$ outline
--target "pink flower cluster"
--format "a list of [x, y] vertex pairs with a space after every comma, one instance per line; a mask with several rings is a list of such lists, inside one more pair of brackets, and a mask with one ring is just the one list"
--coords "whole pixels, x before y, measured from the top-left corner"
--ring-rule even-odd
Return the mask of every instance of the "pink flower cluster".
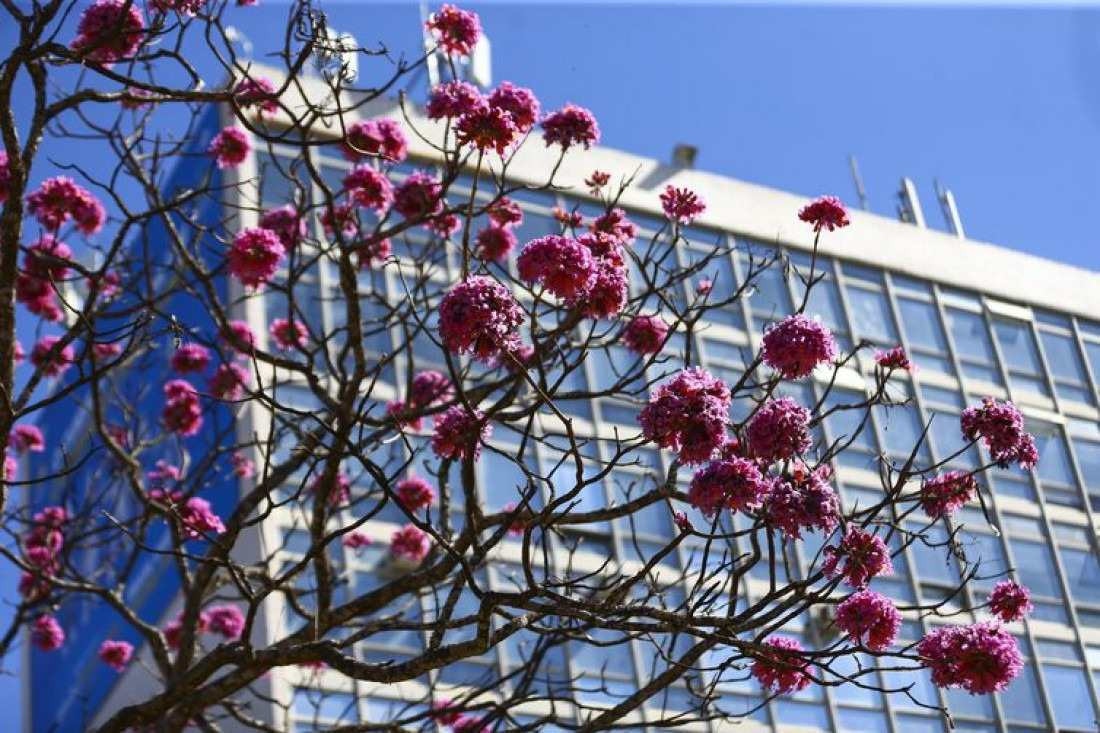
[[218, 168], [223, 169], [234, 168], [244, 162], [252, 148], [248, 135], [243, 129], [233, 126], [229, 126], [220, 131], [211, 141], [207, 149], [207, 153], [214, 157]]
[[435, 120], [460, 117], [478, 107], [483, 101], [482, 93], [473, 85], [461, 80], [454, 80], [437, 85], [432, 89], [426, 107], [427, 118]]
[[269, 330], [270, 335], [278, 349], [285, 351], [304, 348], [308, 342], [308, 332], [302, 321], [277, 318], [272, 321]]
[[576, 145], [583, 145], [586, 150], [592, 145], [599, 143], [600, 131], [595, 117], [588, 109], [572, 104], [568, 104], [561, 109], [551, 113], [544, 118], [541, 124], [544, 142], [548, 147], [555, 144], [560, 145], [564, 151]]
[[[222, 604], [200, 611], [196, 619], [195, 632], [200, 634], [209, 632], [220, 635], [230, 641], [240, 638], [245, 626], [246, 620], [242, 611], [233, 604]], [[165, 625], [163, 632], [167, 645], [171, 649], [178, 650], [180, 646], [182, 633], [182, 617], [180, 616]]]
[[259, 221], [259, 227], [275, 232], [286, 250], [290, 251], [307, 235], [307, 226], [304, 218], [292, 204], [282, 206], [273, 208], [264, 212]]
[[663, 210], [668, 219], [681, 224], [689, 224], [706, 210], [705, 201], [696, 193], [690, 189], [668, 185], [659, 197]]
[[819, 321], [801, 314], [789, 315], [781, 321], [768, 327], [765, 331], [762, 343], [762, 357], [764, 362], [786, 379], [798, 379], [808, 376], [818, 365], [830, 362], [837, 357], [837, 345], [831, 332]]
[[731, 396], [727, 385], [702, 368], [692, 367], [683, 370], [672, 379], [656, 389], [639, 415], [639, 420], [645, 438], [678, 453], [679, 460], [685, 464], [701, 463], [710, 459], [716, 450], [724, 444], [728, 425]]
[[809, 675], [810, 662], [802, 655], [803, 649], [800, 643], [794, 638], [776, 635], [765, 640], [762, 648], [753, 654], [754, 659], [750, 672], [766, 690], [781, 694], [800, 691], [809, 685], [812, 679]]
[[501, 109], [509, 114], [513, 123], [520, 134], [524, 134], [531, 130], [538, 120], [540, 109], [540, 103], [531, 89], [515, 85], [509, 81], [504, 81], [487, 97], [487, 102], [491, 107]]
[[416, 512], [431, 505], [435, 499], [435, 493], [430, 484], [420, 476], [414, 475], [397, 482], [395, 489], [396, 499], [403, 508], [410, 512]]
[[831, 471], [828, 465], [822, 465], [811, 471], [799, 462], [794, 465], [786, 475], [773, 478], [768, 492], [765, 498], [762, 516], [767, 527], [781, 531], [787, 538], [800, 539], [802, 531], [814, 531], [831, 532], [839, 522], [840, 508], [839, 498], [829, 482]]
[[216, 514], [208, 501], [198, 497], [190, 497], [179, 509], [179, 514], [183, 528], [183, 536], [187, 539], [199, 539], [210, 534], [222, 534], [226, 529], [220, 517]]
[[30, 357], [31, 363], [42, 371], [46, 377], [60, 377], [75, 361], [75, 353], [71, 344], [58, 348], [62, 338], [55, 336], [43, 336], [32, 349]]
[[260, 288], [272, 279], [285, 255], [284, 246], [278, 234], [270, 230], [261, 228], [246, 228], [236, 235], [227, 254], [227, 267], [232, 275], [247, 287]]
[[345, 188], [352, 201], [359, 206], [380, 212], [384, 212], [393, 202], [393, 187], [386, 175], [367, 164], [356, 165], [344, 178], [343, 183]]
[[66, 637], [63, 630], [54, 616], [46, 614], [42, 614], [36, 618], [31, 627], [31, 641], [39, 649], [46, 652], [58, 650], [64, 643]]
[[898, 370], [914, 373], [917, 371], [917, 367], [911, 360], [905, 351], [904, 347], [899, 345], [888, 350], [882, 351], [876, 351], [874, 359], [877, 365], [887, 371]]
[[518, 345], [518, 328], [525, 320], [523, 312], [508, 288], [492, 278], [484, 276], [472, 276], [455, 286], [443, 297], [439, 311], [439, 334], [444, 348], [454, 354], [469, 354], [481, 360], [489, 360], [504, 351], [514, 350]]
[[1025, 431], [1023, 416], [1012, 402], [998, 402], [991, 397], [987, 397], [982, 400], [982, 405], [969, 407], [963, 411], [960, 421], [963, 436], [970, 440], [982, 439], [994, 461], [1002, 467], [1014, 462], [1026, 471], [1032, 468], [1038, 463], [1039, 457], [1033, 436]]
[[255, 106], [261, 116], [274, 114], [280, 109], [275, 95], [276, 89], [275, 85], [266, 77], [243, 78], [234, 89], [234, 100], [243, 110]]
[[18, 424], [13, 427], [9, 440], [9, 445], [18, 453], [23, 454], [27, 452], [42, 453], [46, 447], [42, 431], [34, 424]]
[[614, 242], [623, 246], [627, 246], [633, 243], [637, 232], [635, 224], [628, 219], [625, 211], [620, 208], [612, 208], [594, 219], [588, 227], [593, 234], [605, 234]]
[[111, 668], [117, 672], [123, 672], [132, 657], [134, 649], [133, 645], [128, 642], [119, 640], [106, 640], [99, 646], [98, 655], [101, 660]]
[[432, 174], [422, 171], [414, 171], [395, 189], [393, 209], [406, 219], [419, 219], [439, 212], [443, 209], [442, 188], [440, 182]]
[[444, 4], [437, 12], [431, 15], [425, 24], [425, 28], [433, 34], [442, 50], [449, 55], [458, 56], [469, 56], [477, 43], [481, 33], [481, 27], [478, 15], [471, 11], [462, 10], [451, 4]]
[[70, 45], [73, 50], [85, 53], [87, 60], [107, 65], [133, 57], [145, 39], [145, 19], [137, 3], [132, 0], [96, 0], [83, 12], [77, 27], [77, 34]]
[[48, 506], [33, 515], [30, 527], [22, 540], [25, 561], [38, 572], [22, 572], [17, 590], [28, 600], [34, 600], [44, 596], [50, 586], [49, 579], [57, 574], [61, 569], [59, 556], [64, 546], [63, 526], [69, 519], [68, 513], [62, 506]]
[[745, 430], [748, 451], [754, 457], [767, 463], [790, 459], [809, 450], [812, 444], [809, 428], [810, 412], [788, 396], [770, 400], [760, 407], [748, 423]]
[[[351, 478], [342, 471], [338, 471], [334, 478], [328, 494], [328, 504], [332, 507], [340, 506], [348, 503], [351, 498]], [[309, 486], [309, 491], [315, 495], [321, 493], [324, 488], [325, 473], [317, 475]]]
[[825, 576], [831, 578], [842, 577], [847, 584], [857, 589], [865, 587], [870, 580], [879, 575], [893, 573], [893, 568], [889, 550], [881, 538], [876, 535], [850, 525], [844, 536], [836, 546], [827, 546], [824, 551], [825, 558], [821, 568]]
[[487, 261], [504, 262], [517, 244], [517, 239], [511, 227], [502, 226], [494, 224], [480, 230], [476, 236], [477, 254], [482, 260]]
[[431, 550], [432, 543], [430, 537], [424, 532], [414, 525], [408, 524], [394, 532], [391, 538], [390, 551], [395, 558], [402, 559], [417, 564], [421, 563]]
[[180, 374], [199, 373], [205, 370], [210, 361], [210, 351], [200, 344], [186, 343], [177, 348], [171, 359], [171, 367]]
[[1024, 665], [1015, 638], [996, 623], [984, 622], [963, 626], [949, 626], [937, 628], [930, 632], [918, 643], [916, 650], [931, 670], [933, 683], [942, 688], [961, 688], [972, 694], [986, 694], [1002, 691], [1018, 676]]
[[840, 199], [834, 196], [822, 196], [801, 209], [798, 214], [799, 219], [813, 225], [813, 231], [818, 232], [827, 227], [829, 231], [844, 227], [850, 224], [845, 206]]
[[24, 262], [22, 271], [17, 276], [15, 287], [16, 300], [25, 305], [29, 311], [50, 321], [60, 321], [63, 314], [57, 299], [55, 288], [69, 275], [69, 269], [65, 262], [71, 258], [72, 253], [70, 248], [52, 235], [44, 234], [39, 240], [29, 247]]
[[1021, 620], [1034, 609], [1028, 588], [1010, 580], [1003, 580], [995, 585], [989, 597], [989, 603], [990, 611], [1001, 620], [1007, 623]]
[[546, 290], [568, 303], [575, 302], [588, 292], [592, 285], [596, 275], [597, 264], [589, 248], [575, 239], [559, 235], [549, 235], [533, 240], [525, 245], [517, 261], [518, 271], [521, 278], [530, 283], [541, 283]]
[[973, 498], [978, 490], [978, 485], [972, 474], [966, 471], [952, 470], [938, 476], [925, 479], [922, 483], [919, 494], [919, 499], [922, 509], [929, 517], [936, 519], [953, 514]]
[[458, 460], [477, 459], [480, 454], [481, 443], [488, 440], [493, 429], [481, 411], [476, 409], [472, 414], [462, 405], [454, 405], [436, 419], [431, 442], [434, 453], [441, 458]]
[[26, 197], [27, 211], [47, 230], [56, 231], [67, 221], [71, 219], [79, 230], [86, 235], [93, 235], [101, 230], [106, 217], [105, 211], [99, 200], [87, 190], [67, 176], [56, 176], [43, 181], [36, 190]]
[[511, 114], [503, 108], [482, 102], [458, 118], [454, 126], [457, 142], [461, 145], [471, 145], [482, 151], [493, 149], [501, 156], [515, 143], [519, 135], [519, 130], [515, 123]]
[[164, 387], [166, 402], [162, 415], [162, 420], [169, 431], [184, 437], [193, 436], [201, 429], [203, 421], [202, 410], [197, 391], [188, 381], [180, 379], [167, 381]]
[[387, 413], [397, 418], [399, 424], [419, 430], [422, 425], [420, 411], [451, 399], [454, 393], [453, 386], [449, 378], [436, 370], [426, 370], [415, 375], [410, 385], [407, 401], [392, 401], [387, 408]]
[[225, 363], [218, 366], [209, 382], [209, 392], [219, 399], [226, 401], [239, 401], [244, 397], [249, 379], [249, 371], [238, 363]]
[[837, 605], [835, 620], [836, 626], [848, 635], [853, 644], [863, 644], [872, 651], [880, 652], [885, 650], [894, 643], [902, 623], [902, 616], [894, 604], [889, 598], [873, 591], [864, 589], [856, 592]]
[[657, 315], [638, 315], [633, 318], [624, 329], [621, 338], [624, 345], [633, 352], [641, 355], [659, 353], [664, 345], [669, 329], [668, 325]]
[[397, 121], [385, 118], [370, 120], [361, 120], [348, 126], [342, 150], [345, 157], [353, 163], [368, 157], [381, 158], [389, 162], [401, 162], [407, 158], [407, 140]]
[[595, 276], [590, 287], [580, 304], [581, 312], [586, 316], [596, 318], [609, 318], [618, 315], [626, 305], [628, 297], [628, 284], [626, 264], [621, 245], [610, 236], [603, 233], [585, 233], [576, 240], [590, 249], [595, 259], [596, 267]]
[[688, 491], [688, 501], [706, 516], [712, 517], [725, 507], [735, 512], [753, 510], [760, 506], [769, 488], [755, 463], [743, 458], [732, 456], [725, 459], [712, 461], [694, 474]]

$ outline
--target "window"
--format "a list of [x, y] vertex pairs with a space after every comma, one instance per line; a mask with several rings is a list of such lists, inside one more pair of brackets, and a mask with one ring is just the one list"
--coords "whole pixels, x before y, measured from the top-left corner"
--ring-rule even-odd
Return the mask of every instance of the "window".
[[946, 313], [947, 323], [959, 358], [963, 375], [968, 378], [1000, 385], [1001, 380], [996, 367], [995, 352], [983, 316], [979, 313], [975, 313], [954, 308], [947, 308]]
[[1037, 471], [1046, 501], [1051, 503], [1075, 507], [1081, 507], [1083, 503], [1072, 468], [1066, 441], [1060, 428], [1054, 425], [1029, 421], [1028, 428], [1035, 438], [1040, 457]]
[[1085, 367], [1072, 332], [1060, 329], [1056, 331], [1048, 326], [1040, 326], [1040, 338], [1050, 372], [1054, 380], [1056, 393], [1060, 399], [1094, 405], [1094, 398]]
[[948, 344], [936, 307], [932, 302], [899, 295], [897, 302], [903, 329], [905, 333], [911, 356], [921, 369], [954, 376], [954, 369], [948, 356]]
[[1046, 396], [1050, 396], [1050, 390], [1047, 384], [1037, 346], [1029, 324], [1021, 321], [1011, 321], [999, 318], [994, 320], [994, 329], [1009, 376], [1010, 385], [1014, 391], [1030, 392]]
[[859, 285], [848, 283], [846, 289], [852, 320], [852, 324], [856, 338], [869, 340], [882, 347], [893, 347], [899, 343], [898, 333], [884, 293], [880, 290], [871, 290]]

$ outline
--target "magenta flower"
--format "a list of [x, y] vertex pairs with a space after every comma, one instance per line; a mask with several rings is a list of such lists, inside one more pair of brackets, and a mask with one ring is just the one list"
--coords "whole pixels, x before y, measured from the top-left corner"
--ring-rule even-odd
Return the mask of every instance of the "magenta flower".
[[188, 381], [176, 379], [168, 381], [164, 386], [166, 401], [162, 416], [166, 429], [185, 437], [195, 435], [201, 429], [203, 418], [198, 393]]
[[395, 558], [402, 559], [417, 564], [421, 563], [430, 552], [432, 543], [430, 537], [424, 532], [412, 524], [408, 524], [394, 532], [391, 538], [390, 551]]
[[472, 414], [463, 405], [454, 405], [436, 418], [431, 443], [433, 450], [438, 457], [458, 460], [477, 459], [480, 454], [481, 443], [488, 440], [493, 429], [481, 411], [476, 409]]
[[171, 360], [171, 367], [180, 374], [197, 373], [204, 371], [210, 362], [210, 353], [204, 346], [193, 343], [187, 343], [180, 346], [174, 353]]
[[725, 459], [712, 461], [695, 473], [689, 487], [688, 501], [706, 516], [712, 517], [725, 507], [733, 511], [745, 511], [755, 509], [759, 507], [768, 490], [768, 486], [755, 463], [737, 456]]
[[433, 370], [425, 370], [414, 375], [409, 390], [409, 402], [411, 406], [418, 408], [428, 407], [443, 402], [452, 398], [454, 394], [454, 388], [449, 378], [440, 372]]
[[215, 158], [218, 169], [234, 168], [244, 162], [251, 150], [251, 143], [247, 134], [243, 129], [233, 126], [229, 126], [220, 131], [211, 141], [206, 152]]
[[813, 201], [801, 209], [798, 214], [799, 219], [812, 224], [814, 232], [820, 232], [822, 228], [827, 227], [829, 231], [848, 226], [849, 222], [846, 209], [840, 199], [834, 196], [823, 196]]
[[105, 220], [105, 212], [102, 205], [95, 196], [66, 176], [57, 176], [44, 180], [36, 190], [26, 197], [27, 210], [46, 230], [55, 231], [70, 218], [82, 233], [89, 235], [97, 233], [102, 227]]
[[765, 331], [762, 344], [762, 360], [786, 379], [798, 379], [808, 376], [816, 366], [832, 361], [837, 355], [837, 345], [831, 332], [819, 321], [800, 314], [789, 315], [781, 321], [768, 327]]
[[481, 32], [480, 20], [477, 14], [471, 11], [462, 10], [451, 4], [444, 4], [437, 12], [431, 15], [425, 24], [425, 28], [431, 32], [444, 52], [454, 56], [469, 56], [479, 39]]
[[[328, 505], [332, 507], [340, 506], [348, 503], [351, 498], [351, 480], [349, 476], [340, 470], [334, 477], [328, 493]], [[314, 495], [320, 494], [324, 488], [325, 473], [316, 476], [307, 489]]]
[[679, 460], [686, 465], [707, 461], [724, 442], [729, 421], [730, 393], [728, 386], [699, 366], [683, 370], [672, 379], [654, 390], [648, 403], [638, 416], [645, 438], [678, 453]]
[[459, 118], [454, 126], [457, 142], [461, 145], [471, 145], [482, 151], [489, 149], [495, 150], [499, 155], [504, 155], [507, 150], [518, 139], [519, 131], [511, 115], [505, 110], [499, 107], [495, 107], [483, 102]]
[[366, 269], [377, 264], [381, 264], [387, 260], [392, 254], [392, 244], [389, 238], [376, 238], [372, 237], [359, 242], [355, 250], [357, 254], [360, 269]]
[[478, 257], [485, 261], [504, 262], [517, 244], [517, 239], [511, 228], [497, 225], [491, 225], [481, 230], [477, 235], [476, 240]]
[[443, 207], [442, 194], [442, 186], [432, 174], [416, 170], [395, 188], [393, 209], [406, 219], [416, 219], [435, 214], [441, 211]]
[[[182, 623], [182, 611], [181, 615], [166, 624], [162, 631], [168, 648], [175, 650], [179, 650], [182, 639], [183, 624]], [[200, 611], [195, 620], [195, 625], [194, 632], [198, 634], [206, 632], [209, 626], [209, 614], [205, 611]]]
[[288, 251], [294, 248], [307, 235], [307, 226], [304, 218], [292, 204], [282, 206], [266, 210], [259, 220], [260, 227], [276, 233], [284, 247]]
[[1019, 674], [1024, 665], [1015, 638], [998, 624], [986, 622], [962, 626], [939, 627], [930, 632], [918, 643], [916, 650], [931, 670], [933, 683], [942, 688], [961, 688], [972, 694], [986, 694], [1003, 691]]
[[580, 226], [583, 222], [583, 216], [580, 212], [575, 210], [571, 211], [567, 211], [558, 205], [552, 208], [552, 214], [555, 220], [567, 228], [572, 229]]
[[524, 321], [524, 313], [508, 289], [492, 278], [483, 276], [473, 276], [456, 285], [444, 296], [439, 309], [439, 334], [444, 348], [454, 354], [469, 354], [481, 360], [491, 359], [503, 350], [510, 350], [518, 341], [517, 329]]
[[429, 119], [456, 118], [471, 111], [484, 102], [481, 92], [473, 85], [461, 80], [453, 80], [439, 85], [432, 89], [426, 107], [426, 112]]
[[278, 348], [285, 351], [305, 347], [308, 341], [308, 332], [304, 324], [299, 321], [277, 318], [272, 321], [269, 332], [274, 342]]
[[625, 327], [621, 337], [623, 345], [634, 353], [642, 355], [659, 353], [667, 338], [669, 327], [658, 315], [639, 316], [634, 317]]
[[903, 347], [900, 345], [885, 351], [876, 351], [874, 358], [877, 365], [887, 371], [897, 370], [901, 370], [912, 373], [917, 372], [917, 366], [910, 360]]
[[393, 200], [393, 188], [388, 178], [382, 173], [369, 165], [365, 164], [356, 166], [344, 177], [343, 182], [349, 196], [357, 205], [380, 212], [385, 211], [391, 204]]
[[158, 460], [153, 468], [146, 473], [146, 478], [152, 488], [159, 489], [164, 489], [169, 485], [179, 481], [182, 474], [180, 468], [163, 460]]
[[968, 407], [963, 411], [960, 421], [963, 436], [969, 440], [981, 438], [996, 463], [1003, 467], [1016, 461], [1023, 470], [1031, 469], [1038, 463], [1038, 455], [1033, 436], [1025, 432], [1023, 416], [1012, 402], [999, 402], [990, 397], [985, 397], [979, 407]]
[[13, 428], [9, 438], [9, 445], [18, 453], [34, 452], [39, 453], [44, 451], [45, 444], [42, 432], [36, 425], [30, 424], [17, 424]]
[[233, 470], [234, 475], [240, 478], [246, 479], [251, 478], [255, 475], [255, 463], [243, 453], [236, 451], [231, 455], [230, 460]]
[[397, 121], [383, 118], [356, 122], [348, 127], [342, 149], [345, 158], [353, 162], [358, 161], [367, 156], [379, 157], [391, 162], [402, 162], [407, 156], [407, 141]]
[[338, 232], [346, 239], [353, 237], [357, 233], [359, 226], [357, 209], [353, 203], [347, 202], [328, 207], [320, 214], [320, 220], [324, 231], [327, 236], [333, 236]]
[[990, 594], [989, 599], [989, 606], [992, 613], [1006, 623], [1023, 620], [1034, 608], [1031, 602], [1029, 588], [1010, 580], [1005, 579], [997, 583]]
[[521, 278], [529, 283], [541, 283], [547, 291], [567, 302], [574, 302], [590, 288], [596, 273], [596, 263], [589, 249], [574, 239], [559, 235], [549, 235], [533, 240], [525, 245], [517, 260], [518, 271]]
[[862, 644], [872, 651], [882, 652], [894, 643], [902, 623], [902, 616], [892, 601], [881, 594], [868, 590], [859, 590], [837, 605], [835, 621], [836, 626], [844, 632], [854, 644]]
[[953, 470], [932, 478], [926, 478], [922, 483], [919, 494], [919, 499], [923, 510], [929, 517], [936, 519], [953, 514], [970, 501], [979, 489], [973, 475], [965, 471]]
[[768, 463], [790, 459], [809, 450], [812, 444], [809, 428], [810, 412], [790, 397], [780, 397], [769, 401], [759, 408], [746, 427], [745, 433], [748, 451], [753, 457]]
[[590, 193], [594, 196], [598, 196], [601, 191], [610, 181], [610, 173], [598, 170], [594, 170], [584, 182]]
[[668, 218], [681, 224], [689, 224], [706, 210], [705, 201], [695, 192], [686, 188], [678, 188], [668, 184], [660, 196], [663, 211]]
[[179, 511], [180, 516], [183, 526], [183, 536], [188, 539], [198, 539], [207, 534], [222, 534], [226, 529], [221, 519], [213, 510], [208, 501], [198, 497], [192, 497], [186, 501]]
[[522, 223], [524, 219], [523, 211], [517, 203], [506, 197], [501, 197], [493, 202], [486, 210], [486, 214], [492, 222], [494, 224], [500, 227], [507, 227], [516, 226]]
[[109, 66], [116, 62], [133, 57], [145, 40], [145, 19], [137, 3], [130, 0], [95, 0], [83, 13], [77, 27], [77, 35], [70, 45], [74, 51], [86, 53], [87, 60]]
[[173, 10], [186, 15], [194, 15], [202, 9], [207, 0], [149, 0], [149, 4], [155, 11], [165, 12]]
[[260, 288], [272, 279], [285, 255], [285, 250], [279, 236], [273, 231], [261, 228], [246, 228], [236, 235], [227, 254], [227, 268], [232, 275], [247, 287]]
[[435, 493], [430, 484], [420, 476], [413, 475], [398, 482], [395, 488], [395, 495], [399, 504], [409, 512], [416, 512], [429, 506], [435, 501]]
[[575, 145], [582, 144], [587, 151], [591, 145], [599, 143], [600, 131], [596, 120], [590, 110], [568, 103], [565, 107], [550, 114], [542, 121], [543, 139], [548, 147], [555, 144], [560, 145], [564, 151]]
[[231, 641], [240, 638], [245, 626], [245, 616], [237, 606], [230, 604], [210, 606], [206, 611], [208, 619], [208, 627], [210, 632], [218, 634]]
[[787, 475], [774, 478], [764, 499], [763, 518], [766, 526], [779, 530], [789, 539], [800, 539], [803, 531], [819, 530], [825, 533], [831, 532], [839, 522], [840, 508], [839, 499], [830, 484], [831, 470], [828, 465], [823, 465], [811, 471], [797, 461]]
[[762, 648], [752, 653], [754, 658], [750, 672], [767, 691], [782, 694], [799, 691], [808, 686], [812, 680], [809, 674], [810, 662], [802, 655], [803, 649], [800, 643], [794, 638], [776, 635], [765, 640]]
[[616, 316], [625, 308], [628, 298], [628, 282], [625, 266], [616, 263], [610, 258], [597, 258], [597, 268], [595, 280], [578, 305], [585, 316], [596, 318], [610, 318]]
[[71, 345], [66, 345], [59, 349], [54, 348], [60, 343], [61, 338], [56, 336], [44, 336], [36, 343], [31, 352], [30, 360], [33, 365], [41, 370], [46, 377], [60, 377], [75, 361], [75, 353]]
[[241, 365], [234, 363], [227, 363], [219, 365], [209, 382], [209, 392], [219, 399], [226, 401], [238, 401], [244, 397], [249, 379], [249, 372]]
[[33, 644], [42, 651], [48, 652], [57, 650], [63, 645], [66, 637], [63, 630], [57, 620], [52, 615], [42, 614], [36, 618], [31, 627], [31, 639]]
[[237, 85], [234, 91], [234, 99], [243, 110], [255, 106], [261, 115], [272, 115], [278, 112], [279, 106], [275, 96], [276, 86], [266, 77], [243, 78]]
[[360, 530], [355, 530], [344, 535], [341, 543], [346, 547], [356, 551], [369, 546], [373, 543], [369, 536], [364, 532]]
[[589, 228], [592, 233], [608, 235], [613, 242], [623, 246], [628, 246], [633, 242], [636, 236], [636, 227], [627, 217], [625, 211], [619, 208], [613, 208], [596, 218], [590, 223]]
[[490, 106], [501, 109], [510, 115], [519, 133], [524, 134], [531, 130], [539, 118], [540, 104], [532, 90], [517, 86], [508, 81], [504, 81], [490, 94], [487, 101]]
[[878, 575], [893, 573], [893, 568], [889, 550], [880, 537], [853, 526], [849, 526], [844, 537], [836, 546], [827, 546], [824, 551], [825, 559], [822, 565], [822, 570], [825, 576], [831, 578], [842, 577], [847, 584], [857, 589], [865, 587], [870, 580]]
[[134, 648], [131, 644], [125, 641], [115, 640], [106, 640], [99, 646], [98, 656], [102, 661], [117, 672], [123, 672], [132, 657]]
[[246, 354], [251, 353], [255, 348], [256, 341], [255, 336], [248, 324], [244, 321], [240, 320], [234, 320], [227, 323], [227, 328], [222, 334], [223, 339], [228, 347], [236, 351]]

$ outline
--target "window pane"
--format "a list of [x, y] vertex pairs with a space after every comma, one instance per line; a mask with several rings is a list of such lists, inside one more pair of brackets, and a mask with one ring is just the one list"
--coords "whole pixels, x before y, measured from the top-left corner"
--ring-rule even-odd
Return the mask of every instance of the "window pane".
[[1076, 549], [1061, 547], [1060, 554], [1067, 577], [1067, 582], [1074, 600], [1078, 602], [1100, 603], [1100, 563], [1092, 552]]
[[1076, 383], [1087, 383], [1086, 374], [1079, 353], [1072, 337], [1048, 332], [1040, 332], [1047, 362], [1051, 371], [1057, 378]]
[[936, 309], [932, 304], [899, 297], [898, 304], [903, 326], [909, 342], [912, 346], [932, 350], [942, 354], [947, 354], [947, 342]]
[[1005, 692], [999, 694], [1000, 701], [1007, 719], [1021, 722], [1044, 723], [1046, 719], [1044, 713], [1034, 669], [1031, 663], [1026, 662], [1019, 676], [1013, 681]]
[[858, 337], [869, 339], [883, 345], [892, 345], [897, 343], [898, 339], [892, 316], [884, 295], [880, 292], [874, 292], [850, 286], [847, 291], [852, 314], [853, 327]]
[[1017, 572], [1023, 584], [1027, 585], [1034, 594], [1058, 599], [1062, 595], [1052, 554], [1048, 545], [1030, 541], [1012, 540], [1011, 545]]
[[1019, 370], [1032, 374], [1039, 373], [1041, 369], [1037, 350], [1028, 324], [998, 320], [994, 322], [994, 329], [1003, 355], [1006, 361], [1006, 365], [1012, 369]]
[[1056, 721], [1059, 726], [1070, 726], [1095, 729], [1095, 713], [1087, 683], [1083, 669], [1045, 665], [1043, 671], [1047, 690], [1050, 697]]

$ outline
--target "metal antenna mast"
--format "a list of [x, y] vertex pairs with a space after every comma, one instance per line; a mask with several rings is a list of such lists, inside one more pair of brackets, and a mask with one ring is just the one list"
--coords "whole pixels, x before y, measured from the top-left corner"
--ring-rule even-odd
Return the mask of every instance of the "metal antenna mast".
[[849, 154], [849, 161], [850, 171], [859, 201], [860, 208], [866, 212], [868, 209], [868, 199], [860, 173], [857, 160], [854, 154]]
[[963, 226], [954, 195], [952, 191], [943, 187], [938, 179], [934, 179], [934, 186], [936, 195], [948, 229], [959, 238], [965, 238]]

